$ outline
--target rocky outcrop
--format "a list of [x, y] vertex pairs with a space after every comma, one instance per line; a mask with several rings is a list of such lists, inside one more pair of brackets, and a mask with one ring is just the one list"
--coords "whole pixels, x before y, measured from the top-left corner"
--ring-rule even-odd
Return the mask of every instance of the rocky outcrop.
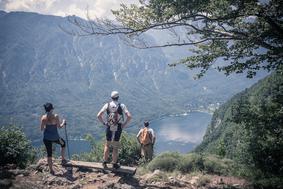
[[157, 170], [151, 173], [142, 174], [138, 173], [134, 176], [119, 174], [115, 174], [111, 172], [99, 171], [94, 169], [78, 168], [68, 168], [61, 165], [59, 160], [54, 160], [54, 166], [55, 175], [50, 175], [47, 164], [46, 159], [40, 159], [37, 164], [31, 166], [24, 170], [18, 169], [12, 166], [3, 167], [0, 171], [0, 188], [33, 188], [37, 189], [56, 188], [68, 188], [73, 189], [86, 188], [90, 189], [94, 188], [121, 188], [125, 189], [146, 188], [173, 188], [171, 189], [184, 188], [192, 189], [199, 188], [236, 188], [250, 188], [245, 180], [233, 177], [225, 177], [214, 175], [207, 175], [199, 173], [196, 173], [192, 175], [170, 174]]
[[64, 189], [62, 188], [76, 189], [85, 188], [90, 189], [107, 188], [111, 189], [116, 188], [130, 189], [143, 188], [162, 188], [177, 189], [181, 188], [192, 189], [201, 188], [205, 189], [212, 188], [210, 189], [231, 188], [237, 189], [244, 188], [250, 188], [245, 180], [233, 177], [225, 177], [214, 175], [206, 175], [199, 173], [195, 173], [190, 175], [176, 174], [170, 174], [157, 170], [151, 173], [142, 174], [138, 173], [134, 176], [119, 174], [115, 174], [111, 172], [101, 171], [93, 169], [79, 168], [69, 168], [61, 166], [60, 161], [58, 160], [54, 160], [54, 166], [55, 175], [50, 175], [47, 164], [46, 159], [40, 159], [36, 165], [32, 165], [23, 171], [11, 166], [1, 168], [0, 177], [0, 188], [27, 188], [44, 189], [53, 188]]

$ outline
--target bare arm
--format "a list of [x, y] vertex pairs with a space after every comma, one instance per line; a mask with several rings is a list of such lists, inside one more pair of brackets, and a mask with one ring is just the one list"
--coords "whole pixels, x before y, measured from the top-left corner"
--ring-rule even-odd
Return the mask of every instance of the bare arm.
[[154, 146], [156, 140], [156, 136], [153, 136], [153, 140], [152, 141]]
[[65, 125], [66, 127], [66, 121], [67, 120], [63, 119], [61, 125], [60, 123], [60, 128], [64, 127]]
[[60, 121], [60, 119], [58, 115], [56, 113], [55, 117], [56, 119], [56, 123], [57, 127], [61, 128], [65, 126], [66, 125], [66, 121], [64, 118], [61, 124]]
[[45, 120], [43, 116], [42, 115], [41, 119], [40, 123], [41, 121], [40, 126], [40, 128], [42, 132], [45, 128]]
[[150, 130], [152, 131], [152, 144], [154, 145], [156, 140], [156, 136], [154, 130]]
[[98, 120], [104, 125], [106, 125], [106, 122], [104, 122], [103, 117], [103, 111], [100, 111], [97, 115]]
[[122, 128], [125, 128], [132, 118], [131, 114], [129, 113], [131, 112], [126, 111], [128, 112], [125, 112], [126, 117], [127, 117], [125, 122], [122, 124]]
[[141, 144], [140, 138], [141, 132], [141, 130], [140, 130], [137, 135], [138, 136], [136, 136], [139, 143]]

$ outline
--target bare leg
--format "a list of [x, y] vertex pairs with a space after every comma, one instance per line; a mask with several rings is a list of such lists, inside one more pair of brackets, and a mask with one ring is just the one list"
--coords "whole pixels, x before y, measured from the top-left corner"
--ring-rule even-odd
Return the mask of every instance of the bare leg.
[[153, 157], [153, 146], [151, 143], [149, 146], [149, 150], [148, 155], [149, 161], [151, 161]]
[[52, 157], [47, 157], [48, 167], [49, 165], [49, 171], [52, 172], [53, 171], [52, 164]]
[[112, 158], [112, 163], [117, 163], [118, 161], [118, 156], [119, 142], [117, 141], [113, 141], [113, 145]]
[[145, 158], [145, 150], [143, 144], [141, 147], [141, 157], [144, 158]]
[[104, 147], [104, 151], [103, 160], [106, 161], [107, 161], [109, 157], [109, 147], [108, 142], [107, 140]]
[[112, 157], [112, 163], [117, 163], [118, 159], [118, 148], [113, 148]]

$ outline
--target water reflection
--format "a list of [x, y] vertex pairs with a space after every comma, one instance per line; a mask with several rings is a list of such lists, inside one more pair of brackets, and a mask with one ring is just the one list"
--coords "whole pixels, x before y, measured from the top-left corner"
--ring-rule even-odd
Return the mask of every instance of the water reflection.
[[165, 127], [169, 127], [167, 128], [161, 127], [163, 128], [161, 128], [159, 136], [161, 136], [161, 138], [166, 140], [169, 141], [173, 141], [187, 143], [200, 143], [202, 139], [203, 135], [203, 131], [202, 130], [198, 132], [194, 131], [195, 132], [190, 132], [188, 131], [176, 124], [169, 124]]
[[157, 137], [157, 142], [155, 148], [156, 153], [160, 153], [166, 151], [177, 151], [182, 153], [186, 153], [190, 151], [197, 145], [201, 142], [204, 134], [209, 123], [211, 119], [211, 115], [207, 113], [197, 112], [192, 112], [185, 116], [181, 116], [167, 117], [163, 119], [154, 121], [151, 122], [151, 127], [155, 130]]

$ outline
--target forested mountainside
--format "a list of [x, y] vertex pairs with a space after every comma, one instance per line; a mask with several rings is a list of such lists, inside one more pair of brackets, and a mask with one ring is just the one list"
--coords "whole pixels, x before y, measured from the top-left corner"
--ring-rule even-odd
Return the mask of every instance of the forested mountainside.
[[231, 99], [220, 107], [214, 114], [211, 123], [208, 128], [201, 144], [196, 149], [197, 152], [205, 152], [217, 154], [223, 157], [230, 158], [243, 165], [250, 171], [245, 174], [250, 174], [254, 176], [271, 178], [275, 176], [279, 178], [283, 176], [283, 164], [282, 160], [283, 154], [283, 77], [282, 73], [273, 73], [273, 74], [260, 81], [251, 87], [236, 95]]
[[249, 80], [244, 77], [232, 76], [227, 78], [221, 73], [214, 71], [208, 72], [207, 76], [197, 81], [193, 80], [193, 72], [188, 72], [184, 67], [172, 68], [166, 66], [169, 62], [161, 49], [142, 50], [129, 47], [117, 36], [108, 37], [96, 36], [80, 37], [67, 34], [61, 28], [69, 29], [74, 27], [68, 21], [67, 17], [61, 17], [42, 15], [36, 13], [16, 12], [7, 13], [1, 10], [0, 19], [0, 108], [0, 125], [14, 124], [24, 128], [25, 132], [32, 139], [40, 139], [39, 122], [40, 115], [44, 113], [42, 105], [48, 101], [54, 103], [55, 111], [68, 120], [69, 130], [72, 137], [79, 137], [89, 132], [96, 134], [99, 127], [97, 123], [96, 115], [103, 103], [110, 101], [109, 97], [112, 90], [118, 90], [120, 94], [120, 101], [127, 105], [133, 116], [132, 124], [136, 127], [137, 123], [144, 119], [152, 119], [157, 118], [161, 115], [184, 112], [190, 109], [196, 109], [201, 106], [206, 107], [210, 104], [222, 103], [237, 92], [251, 85], [256, 80]]

